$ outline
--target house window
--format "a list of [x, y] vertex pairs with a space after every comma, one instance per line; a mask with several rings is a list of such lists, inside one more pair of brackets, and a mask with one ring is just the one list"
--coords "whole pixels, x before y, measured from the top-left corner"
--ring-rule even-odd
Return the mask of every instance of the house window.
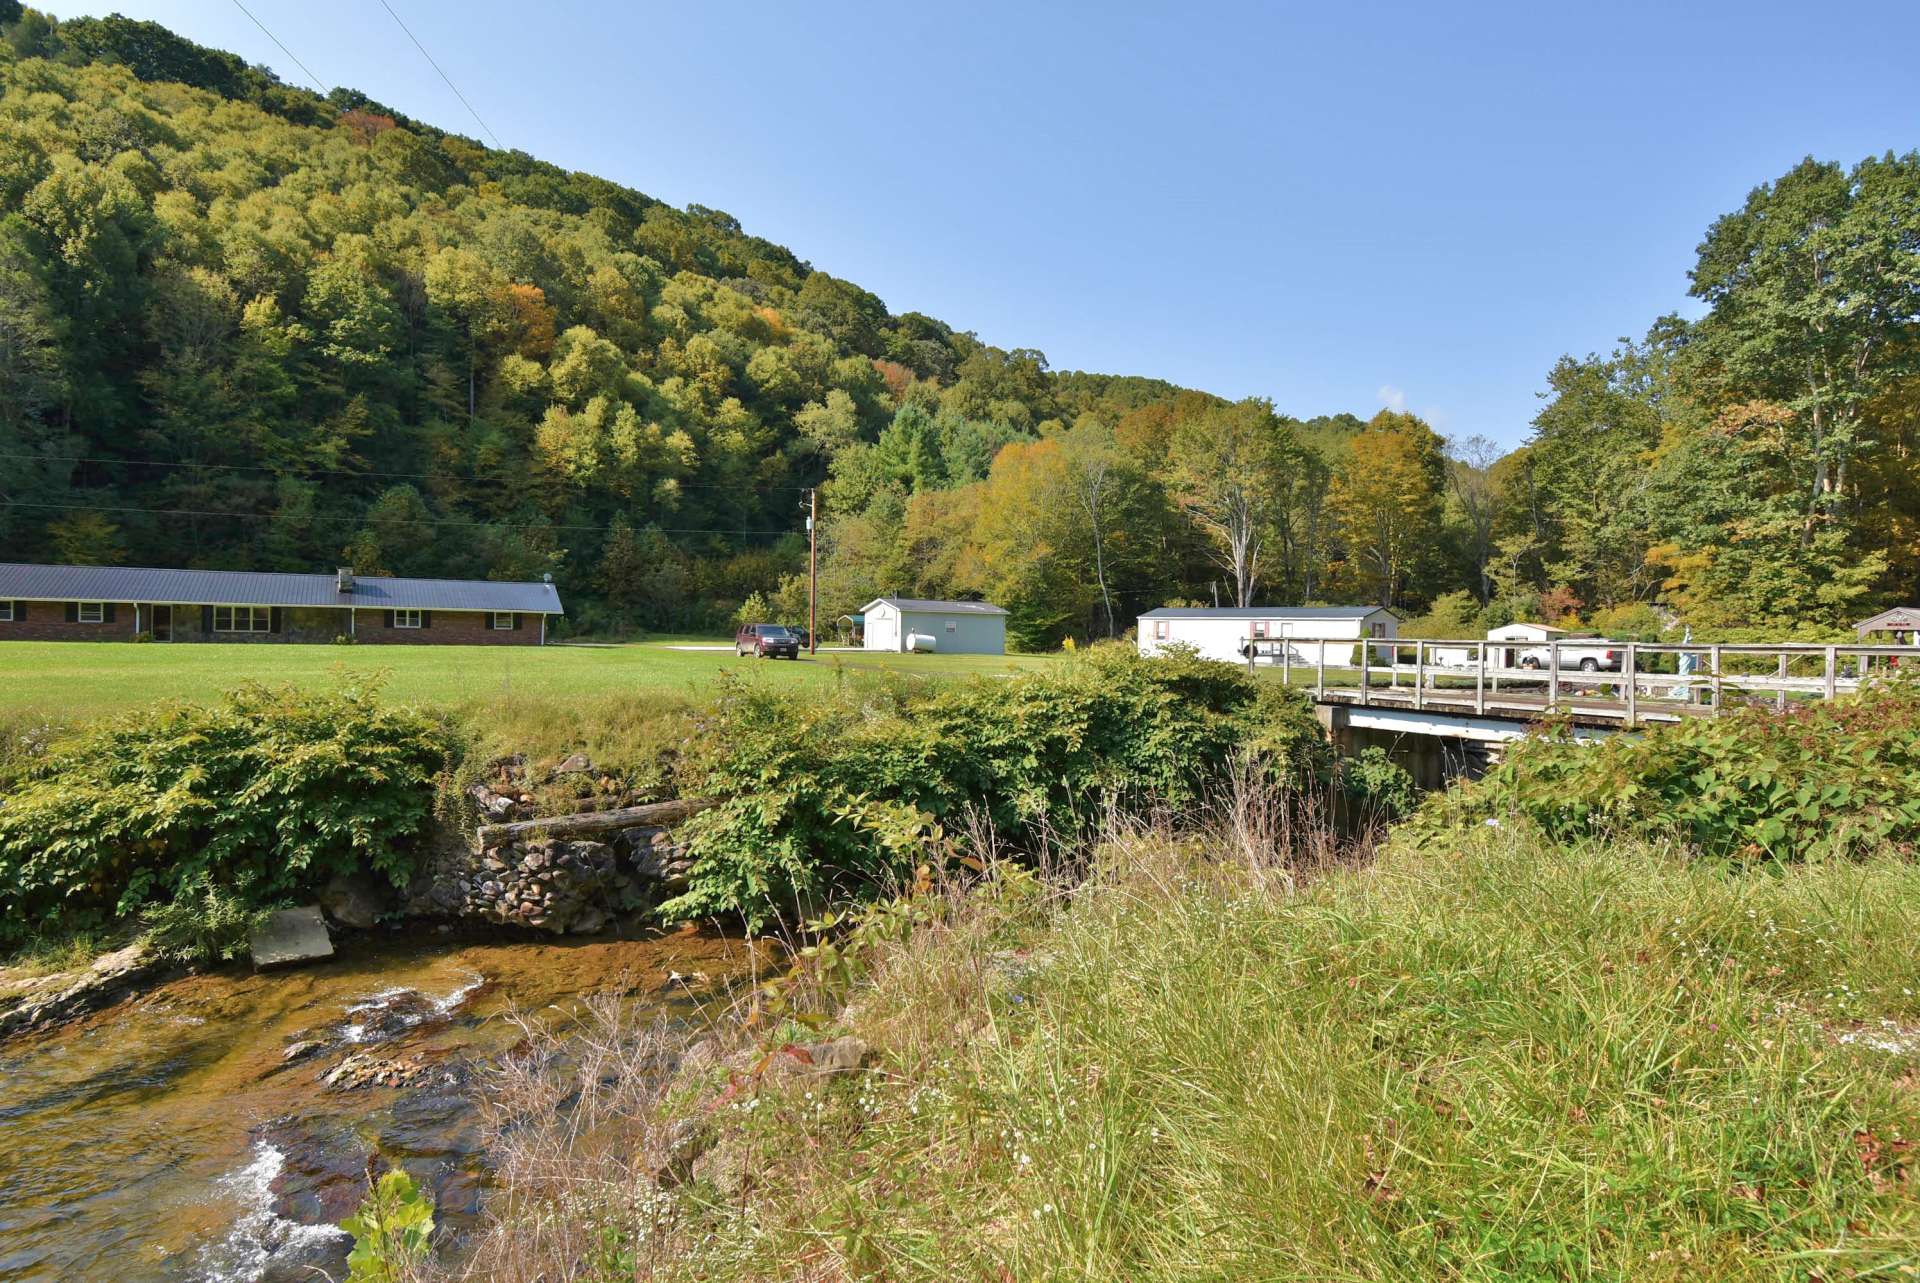
[[1384, 623], [1376, 622], [1369, 625], [1369, 637], [1376, 639], [1381, 639], [1386, 637], [1386, 626]]
[[948, 621], [945, 625], [945, 631], [948, 633], [956, 633], [956, 623], [952, 621]]
[[1252, 625], [1252, 637], [1257, 638], [1267, 638], [1269, 626], [1267, 621], [1255, 620]]
[[77, 607], [77, 622], [96, 624], [104, 622], [104, 603], [94, 602], [80, 602]]
[[217, 607], [213, 610], [213, 628], [216, 633], [265, 633], [271, 631], [271, 610], [264, 607]]
[[422, 613], [419, 609], [398, 609], [393, 612], [394, 620], [393, 626], [397, 629], [418, 629], [423, 626]]
[[514, 626], [514, 615], [510, 612], [493, 612], [491, 616], [491, 629], [496, 630], [512, 630]]
[[14, 622], [14, 604], [12, 600], [0, 601], [0, 622]]
[[1156, 640], [1166, 640], [1169, 636], [1169, 623], [1165, 620], [1155, 620], [1153, 627], [1153, 635]]

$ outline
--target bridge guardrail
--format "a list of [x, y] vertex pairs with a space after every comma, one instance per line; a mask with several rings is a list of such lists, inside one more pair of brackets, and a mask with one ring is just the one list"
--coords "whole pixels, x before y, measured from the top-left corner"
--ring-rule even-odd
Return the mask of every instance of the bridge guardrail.
[[[1804, 643], [1613, 643], [1591, 639], [1534, 643], [1483, 639], [1333, 639], [1248, 637], [1240, 647], [1250, 670], [1264, 657], [1293, 686], [1295, 667], [1310, 675], [1316, 700], [1424, 708], [1433, 701], [1454, 709], [1470, 701], [1475, 713], [1562, 712], [1635, 724], [1649, 716], [1662, 720], [1716, 714], [1734, 707], [1769, 703], [1782, 712], [1792, 703], [1832, 700], [1906, 664], [1920, 670], [1920, 646]], [[1580, 668], [1595, 650], [1619, 653], [1618, 667]], [[1523, 651], [1534, 663], [1514, 662]]]

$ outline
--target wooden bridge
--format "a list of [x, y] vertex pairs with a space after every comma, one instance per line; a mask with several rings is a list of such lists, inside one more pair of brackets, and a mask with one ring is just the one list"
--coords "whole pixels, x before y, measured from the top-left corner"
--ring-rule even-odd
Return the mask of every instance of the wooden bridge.
[[1770, 644], [1618, 643], [1585, 639], [1545, 642], [1481, 640], [1247, 638], [1241, 647], [1250, 668], [1279, 669], [1283, 681], [1311, 692], [1330, 725], [1496, 743], [1519, 738], [1543, 718], [1555, 718], [1583, 738], [1758, 706], [1784, 711], [1798, 704], [1833, 700], [1905, 667], [1920, 672], [1920, 646], [1780, 643]]

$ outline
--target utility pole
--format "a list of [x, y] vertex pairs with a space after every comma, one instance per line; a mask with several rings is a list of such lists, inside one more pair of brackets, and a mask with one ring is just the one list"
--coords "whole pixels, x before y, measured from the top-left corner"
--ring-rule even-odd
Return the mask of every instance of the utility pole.
[[809, 538], [809, 655], [817, 652], [817, 488], [810, 487], [808, 494], [809, 513], [807, 523]]

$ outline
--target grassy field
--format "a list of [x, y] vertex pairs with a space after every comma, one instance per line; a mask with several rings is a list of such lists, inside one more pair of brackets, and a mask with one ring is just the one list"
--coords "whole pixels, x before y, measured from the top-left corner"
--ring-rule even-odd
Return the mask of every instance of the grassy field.
[[[695, 1184], [685, 1266], [648, 1277], [1095, 1280], [1789, 1280], [1910, 1277], [1919, 1263], [1920, 959], [1911, 948], [1920, 872], [1903, 858], [1740, 872], [1633, 841], [1567, 847], [1485, 829], [1444, 852], [1392, 851], [1371, 867], [1337, 870], [1300, 886], [1222, 845], [1211, 864], [1172, 840], [1123, 843], [1069, 899], [974, 895], [882, 956], [848, 1023], [878, 1052], [878, 1071], [837, 1090], [808, 1080], [706, 1113], [744, 1131], [750, 1202]], [[597, 1241], [626, 1214], [609, 1204]]]
[[853, 675], [887, 672], [936, 677], [1003, 673], [1050, 662], [1043, 656], [904, 655], [830, 650], [795, 662], [736, 658], [731, 649], [698, 652], [654, 641], [632, 645], [600, 647], [551, 646], [543, 648], [442, 646], [222, 645], [9, 642], [0, 645], [0, 715], [43, 714], [64, 718], [94, 715], [177, 697], [205, 700], [246, 681], [322, 684], [342, 675], [384, 674], [387, 692], [398, 700], [453, 705], [510, 698], [584, 698], [627, 693], [701, 694], [726, 671], [751, 673], [759, 680], [797, 684], [837, 682]]

